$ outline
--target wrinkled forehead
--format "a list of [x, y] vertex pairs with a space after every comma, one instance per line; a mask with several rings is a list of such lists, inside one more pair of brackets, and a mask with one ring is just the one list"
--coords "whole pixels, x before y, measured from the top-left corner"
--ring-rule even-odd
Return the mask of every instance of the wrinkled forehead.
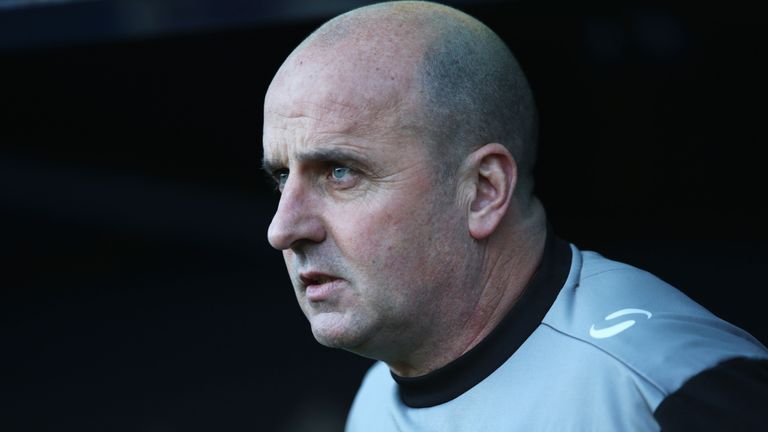
[[264, 108], [264, 153], [273, 152], [290, 142], [305, 142], [313, 137], [337, 134], [391, 134], [398, 130], [405, 131], [417, 108], [414, 75], [415, 62], [405, 53], [398, 53], [390, 51], [372, 52], [341, 44], [333, 49], [308, 49], [292, 55], [279, 70], [268, 90]]

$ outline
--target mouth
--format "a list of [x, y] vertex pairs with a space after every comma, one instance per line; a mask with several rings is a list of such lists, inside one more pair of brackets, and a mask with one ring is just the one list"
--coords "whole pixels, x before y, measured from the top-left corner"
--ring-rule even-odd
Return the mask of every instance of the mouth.
[[302, 282], [305, 286], [319, 285], [334, 281], [339, 279], [337, 277], [325, 274], [314, 272], [309, 272], [307, 273], [303, 273], [299, 276]]
[[319, 272], [305, 272], [300, 274], [300, 279], [304, 289], [307, 299], [313, 302], [320, 302], [326, 300], [340, 287], [342, 280], [341, 278], [331, 275]]

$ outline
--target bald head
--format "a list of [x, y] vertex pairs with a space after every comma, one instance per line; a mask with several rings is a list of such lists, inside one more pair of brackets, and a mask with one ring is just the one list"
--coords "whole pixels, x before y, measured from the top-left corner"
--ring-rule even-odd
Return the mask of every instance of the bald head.
[[312, 83], [312, 96], [347, 110], [352, 117], [357, 109], [378, 110], [397, 114], [398, 127], [421, 134], [434, 153], [442, 178], [450, 178], [464, 157], [475, 149], [492, 142], [503, 144], [514, 157], [518, 168], [517, 196], [527, 197], [532, 191], [532, 170], [535, 157], [537, 126], [535, 106], [527, 81], [512, 54], [500, 38], [487, 27], [475, 19], [450, 7], [428, 2], [401, 1], [375, 4], [354, 10], [328, 21], [308, 37], [291, 55], [278, 72], [267, 95], [266, 106], [302, 97], [300, 89]]

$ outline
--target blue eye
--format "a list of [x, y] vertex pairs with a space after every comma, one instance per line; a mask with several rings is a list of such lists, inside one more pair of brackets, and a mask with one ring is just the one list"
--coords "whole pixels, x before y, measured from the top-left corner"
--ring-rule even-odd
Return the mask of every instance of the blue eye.
[[350, 170], [350, 168], [344, 167], [337, 167], [332, 170], [331, 174], [334, 180], [341, 180], [349, 174]]
[[288, 178], [288, 172], [281, 172], [276, 175], [277, 179], [278, 190], [282, 191], [283, 190]]

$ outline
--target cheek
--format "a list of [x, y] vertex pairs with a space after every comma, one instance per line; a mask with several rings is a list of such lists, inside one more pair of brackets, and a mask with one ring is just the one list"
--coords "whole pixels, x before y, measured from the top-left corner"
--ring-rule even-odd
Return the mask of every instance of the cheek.
[[[368, 273], [372, 270], [404, 271], [414, 267], [423, 266], [429, 262], [429, 250], [433, 246], [435, 226], [441, 222], [434, 219], [436, 209], [434, 204], [423, 198], [434, 192], [429, 189], [427, 179], [420, 182], [412, 182], [407, 190], [389, 190], [367, 200], [355, 203], [342, 211], [353, 216], [340, 221], [336, 226], [334, 236], [337, 243], [348, 262], [355, 262], [363, 272]], [[389, 277], [397, 278], [397, 274], [389, 273]]]
[[368, 261], [379, 269], [385, 269], [390, 271], [389, 276], [396, 280], [401, 275], [411, 279], [418, 278], [418, 273], [423, 272], [430, 259], [430, 250], [433, 246], [433, 220], [425, 213], [423, 208], [411, 208], [405, 211], [385, 211], [377, 216], [371, 216], [367, 239], [372, 240], [364, 243], [372, 255], [368, 257]]
[[393, 236], [397, 234], [397, 229], [393, 227], [392, 223], [389, 218], [375, 214], [368, 214], [354, 221], [349, 221], [340, 228], [336, 240], [347, 261], [353, 263], [365, 271], [376, 270], [386, 263], [386, 255], [395, 250], [395, 242]]

